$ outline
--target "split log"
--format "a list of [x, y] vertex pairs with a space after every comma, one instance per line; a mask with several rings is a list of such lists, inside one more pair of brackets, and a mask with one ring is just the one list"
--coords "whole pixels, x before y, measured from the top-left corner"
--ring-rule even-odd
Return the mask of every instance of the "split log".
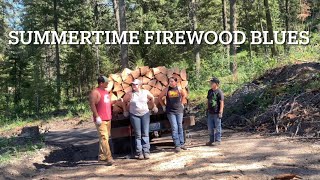
[[142, 76], [146, 75], [149, 70], [150, 70], [148, 66], [144, 66], [139, 68], [140, 70], [140, 75]]
[[154, 78], [153, 71], [149, 69], [149, 70], [146, 74], [145, 76], [149, 78], [149, 79], [153, 79]]
[[131, 85], [126, 83], [122, 83], [122, 88], [124, 89], [131, 86]]
[[123, 97], [125, 93], [124, 91], [117, 91], [116, 95], [117, 93], [117, 98], [119, 99]]
[[110, 77], [116, 82], [121, 83], [122, 81], [122, 79], [120, 75], [118, 74], [111, 74]]
[[181, 88], [183, 88], [183, 89], [187, 87], [188, 85], [188, 81], [181, 81]]
[[163, 85], [158, 81], [155, 86], [155, 87], [161, 91], [162, 91], [162, 89]]
[[172, 77], [173, 73], [173, 70], [172, 69], [168, 69], [167, 72], [167, 76], [168, 78]]
[[151, 80], [147, 77], [142, 77], [142, 84], [148, 84], [150, 81]]
[[158, 67], [158, 68], [162, 74], [167, 74], [167, 68], [165, 66], [162, 66]]
[[155, 78], [159, 81], [165, 86], [169, 85], [168, 84], [168, 80], [167, 76], [161, 73], [160, 73], [156, 75], [155, 74]]
[[156, 75], [162, 72], [160, 70], [157, 66], [156, 68], [152, 68], [153, 74]]
[[113, 78], [108, 78], [109, 80], [108, 85], [106, 89], [109, 93], [113, 88], [114, 82], [112, 79]]
[[133, 79], [137, 79], [140, 75], [140, 71], [141, 70], [137, 69], [133, 71], [132, 70], [131, 74], [133, 78]]
[[155, 86], [157, 82], [157, 81], [158, 80], [154, 79], [152, 80], [147, 84], [153, 87], [155, 87]]
[[130, 85], [133, 81], [134, 79], [132, 75], [130, 74], [129, 74], [126, 79], [127, 80], [124, 80], [125, 83]]
[[157, 89], [159, 88], [154, 87], [149, 91], [156, 97], [158, 97], [160, 95], [161, 91], [162, 90]]
[[122, 80], [125, 81], [126, 81], [126, 80], [132, 71], [130, 69], [126, 68], [122, 71], [121, 76]]
[[149, 91], [152, 89], [152, 86], [148, 85], [142, 85], [142, 88]]
[[180, 71], [178, 67], [174, 67], [176, 68], [172, 68], [174, 74], [175, 74], [179, 75], [180, 73]]
[[130, 86], [126, 88], [123, 90], [126, 94], [127, 93], [132, 91], [132, 87]]
[[113, 91], [115, 92], [123, 90], [123, 88], [121, 84], [122, 83], [115, 82], [114, 85]]
[[183, 81], [186, 81], [187, 79], [187, 74], [185, 69], [182, 69], [180, 73], [180, 76]]
[[116, 97], [115, 93], [111, 93], [111, 101], [115, 101], [118, 100], [117, 95]]

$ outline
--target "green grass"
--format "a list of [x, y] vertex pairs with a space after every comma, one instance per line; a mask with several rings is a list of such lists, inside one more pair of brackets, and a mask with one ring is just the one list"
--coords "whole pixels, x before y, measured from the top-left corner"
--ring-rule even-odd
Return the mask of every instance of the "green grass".
[[27, 155], [32, 154], [36, 151], [44, 147], [44, 139], [42, 135], [39, 139], [35, 140], [28, 139], [24, 139], [24, 141], [18, 140], [18, 137], [2, 138], [1, 136], [0, 141], [0, 165], [6, 164], [10, 162], [12, 160], [16, 158], [20, 158], [22, 155], [29, 154]]

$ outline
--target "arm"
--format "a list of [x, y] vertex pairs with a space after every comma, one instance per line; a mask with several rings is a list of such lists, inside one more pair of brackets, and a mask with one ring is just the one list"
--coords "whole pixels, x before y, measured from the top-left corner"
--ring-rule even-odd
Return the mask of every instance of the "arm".
[[154, 96], [149, 92], [151, 91], [147, 91], [147, 97], [149, 101], [151, 101], [152, 104], [155, 105]]
[[186, 95], [185, 90], [184, 92], [181, 88], [181, 102], [183, 105], [183, 101], [186, 97]]
[[163, 98], [166, 94], [166, 93], [168, 90], [168, 88], [165, 88], [160, 94], [158, 97], [159, 98], [159, 102], [161, 106], [165, 106], [165, 104]]
[[224, 107], [224, 96], [221, 90], [220, 93], [220, 106], [219, 113], [219, 117], [222, 118]]
[[133, 93], [129, 92], [128, 93], [127, 92], [123, 98], [123, 103], [122, 105], [125, 113], [126, 112], [130, 109], [126, 106], [129, 104], [129, 103], [131, 99], [132, 94]]
[[97, 111], [96, 106], [97, 103], [99, 98], [97, 93], [96, 90], [94, 90], [90, 93], [89, 98], [89, 102], [91, 110], [93, 114], [94, 119], [95, 118], [99, 116]]

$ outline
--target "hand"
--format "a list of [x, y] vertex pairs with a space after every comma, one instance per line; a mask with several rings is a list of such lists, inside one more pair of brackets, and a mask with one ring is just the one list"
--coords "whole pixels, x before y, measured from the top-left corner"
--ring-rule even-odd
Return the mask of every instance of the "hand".
[[96, 122], [95, 120], [96, 124], [100, 125], [102, 123], [102, 119], [98, 116], [97, 118], [96, 116]]
[[185, 108], [183, 103], [182, 106], [183, 110]]
[[222, 119], [223, 112], [219, 112], [218, 117], [219, 115], [219, 119]]
[[158, 109], [156, 105], [155, 104], [152, 110], [155, 114], [156, 113], [158, 112]]
[[123, 112], [124, 117], [128, 117], [129, 116], [129, 112], [128, 111], [124, 111], [126, 112]]
[[166, 106], [162, 106], [163, 113], [164, 112], [166, 112]]

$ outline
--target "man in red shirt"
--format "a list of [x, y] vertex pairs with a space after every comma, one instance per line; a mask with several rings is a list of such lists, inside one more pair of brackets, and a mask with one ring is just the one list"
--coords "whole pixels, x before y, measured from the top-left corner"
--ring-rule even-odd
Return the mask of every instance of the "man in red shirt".
[[108, 79], [104, 76], [100, 76], [98, 79], [98, 87], [92, 90], [90, 94], [89, 99], [91, 110], [93, 114], [93, 120], [95, 123], [99, 136], [99, 153], [98, 160], [101, 161], [106, 162], [107, 166], [111, 166], [114, 162], [110, 148], [109, 142], [109, 138], [111, 134], [111, 121], [112, 117], [111, 112], [111, 107], [113, 103], [111, 100], [109, 92], [106, 90], [108, 83]]

